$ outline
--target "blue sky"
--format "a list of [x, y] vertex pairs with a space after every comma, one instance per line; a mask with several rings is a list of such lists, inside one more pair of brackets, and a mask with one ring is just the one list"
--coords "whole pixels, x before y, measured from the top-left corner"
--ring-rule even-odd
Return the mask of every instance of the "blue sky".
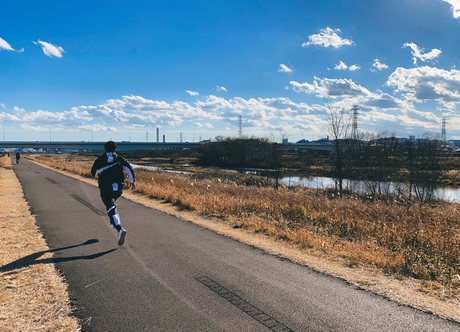
[[460, 56], [460, 0], [454, 0], [203, 0], [187, 1], [125, 0], [98, 1], [16, 0], [3, 3], [0, 24], [0, 123], [4, 140], [107, 140], [156, 141], [156, 127], [167, 141], [193, 141], [238, 135], [238, 118], [241, 114], [243, 135], [295, 141], [302, 139], [314, 140], [327, 136], [328, 107], [347, 110], [359, 105], [358, 128], [361, 134], [394, 134], [401, 137], [440, 135], [442, 118], [446, 118], [447, 139], [460, 139]]

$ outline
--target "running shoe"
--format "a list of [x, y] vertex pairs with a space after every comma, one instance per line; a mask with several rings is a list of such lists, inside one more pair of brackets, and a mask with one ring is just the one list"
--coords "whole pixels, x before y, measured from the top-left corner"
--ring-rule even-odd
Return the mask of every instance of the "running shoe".
[[126, 230], [124, 228], [120, 228], [122, 229], [118, 232], [118, 245], [120, 246], [124, 244], [126, 234]]

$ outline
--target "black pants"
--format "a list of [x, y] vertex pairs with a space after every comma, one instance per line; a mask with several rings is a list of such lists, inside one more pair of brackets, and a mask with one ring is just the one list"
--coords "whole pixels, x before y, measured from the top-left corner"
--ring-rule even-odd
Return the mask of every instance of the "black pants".
[[121, 227], [120, 219], [118, 213], [117, 209], [116, 200], [121, 196], [123, 191], [121, 190], [119, 191], [101, 190], [100, 196], [106, 208], [106, 210], [110, 219], [110, 223], [118, 230], [116, 231], [120, 231]]

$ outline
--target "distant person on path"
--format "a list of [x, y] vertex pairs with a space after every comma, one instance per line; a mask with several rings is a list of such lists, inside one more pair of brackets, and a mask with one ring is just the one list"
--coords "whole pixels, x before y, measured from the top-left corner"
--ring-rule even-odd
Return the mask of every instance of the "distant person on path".
[[120, 156], [116, 153], [116, 143], [112, 141], [109, 141], [104, 144], [105, 153], [98, 157], [95, 161], [91, 169], [91, 174], [98, 179], [98, 183], [101, 198], [106, 207], [107, 212], [112, 226], [118, 231], [118, 245], [123, 245], [125, 239], [126, 231], [121, 225], [120, 218], [117, 211], [116, 200], [122, 195], [125, 178], [124, 171], [127, 173], [132, 191], [135, 190], [135, 174], [133, 169], [129, 162], [124, 157]]
[[20, 159], [21, 157], [20, 158], [20, 153], [18, 152], [16, 152], [16, 164], [19, 164]]

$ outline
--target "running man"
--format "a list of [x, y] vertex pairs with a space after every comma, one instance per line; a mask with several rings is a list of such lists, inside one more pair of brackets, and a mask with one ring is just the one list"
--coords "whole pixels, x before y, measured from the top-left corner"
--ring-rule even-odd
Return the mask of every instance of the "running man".
[[91, 174], [98, 179], [98, 183], [101, 198], [106, 207], [107, 212], [112, 226], [118, 231], [118, 245], [123, 245], [127, 231], [122, 227], [116, 204], [116, 200], [122, 195], [125, 178], [124, 171], [127, 173], [132, 191], [135, 190], [135, 174], [133, 169], [129, 162], [124, 157], [120, 156], [116, 153], [116, 143], [112, 141], [109, 141], [104, 144], [105, 153], [98, 157], [95, 161], [91, 169]]

